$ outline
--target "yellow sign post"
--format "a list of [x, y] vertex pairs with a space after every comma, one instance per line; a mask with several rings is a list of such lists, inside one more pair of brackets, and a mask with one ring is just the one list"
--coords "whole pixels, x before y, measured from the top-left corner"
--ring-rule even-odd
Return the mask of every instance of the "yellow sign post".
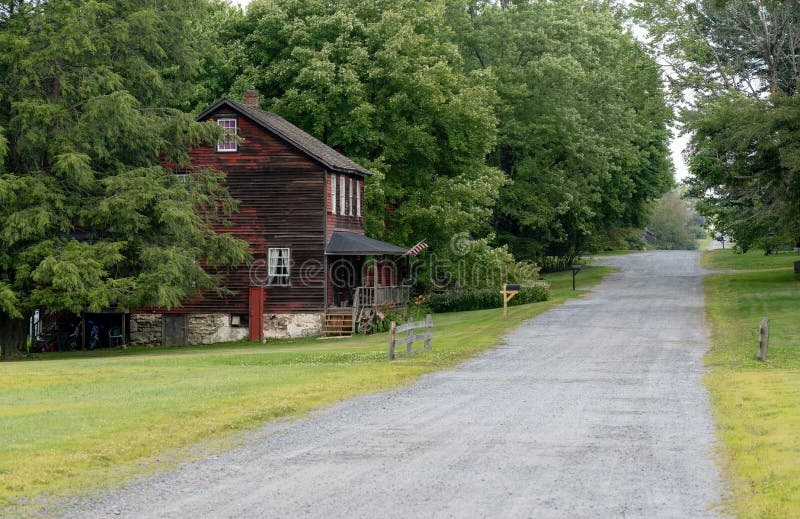
[[503, 311], [504, 320], [508, 315], [508, 303], [515, 295], [519, 293], [520, 289], [520, 284], [504, 284], [501, 289], [501, 294], [503, 297], [503, 304], [504, 312]]

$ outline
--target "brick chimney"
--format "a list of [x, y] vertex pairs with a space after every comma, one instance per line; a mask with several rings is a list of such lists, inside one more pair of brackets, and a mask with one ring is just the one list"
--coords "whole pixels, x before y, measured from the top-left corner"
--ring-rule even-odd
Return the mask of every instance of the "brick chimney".
[[250, 106], [258, 107], [259, 103], [259, 92], [256, 90], [249, 90], [244, 93], [244, 104]]

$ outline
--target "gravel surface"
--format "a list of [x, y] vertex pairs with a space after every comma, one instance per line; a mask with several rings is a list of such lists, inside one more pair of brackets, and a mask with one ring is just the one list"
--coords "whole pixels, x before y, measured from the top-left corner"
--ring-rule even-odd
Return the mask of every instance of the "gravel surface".
[[700, 383], [704, 372], [700, 359], [708, 346], [703, 321], [702, 271], [698, 266], [699, 253], [665, 251], [606, 258], [606, 262], [622, 271], [609, 277], [591, 294], [531, 320], [507, 338], [506, 344], [454, 369], [430, 375], [410, 388], [356, 398], [297, 422], [268, 425], [260, 437], [239, 449], [190, 464], [96, 499], [74, 501], [60, 513], [66, 517], [404, 517], [673, 518], [713, 517], [723, 488], [711, 456], [715, 441], [707, 394]]

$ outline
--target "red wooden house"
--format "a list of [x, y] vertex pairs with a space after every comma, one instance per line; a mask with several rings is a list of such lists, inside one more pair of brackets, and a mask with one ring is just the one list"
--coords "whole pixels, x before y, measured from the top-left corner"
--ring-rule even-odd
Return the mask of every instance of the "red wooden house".
[[264, 338], [351, 334], [360, 317], [379, 305], [406, 305], [409, 288], [399, 285], [395, 262], [407, 249], [366, 237], [364, 233], [364, 179], [372, 173], [279, 116], [259, 109], [257, 92], [246, 92], [244, 104], [223, 98], [197, 117], [199, 121], [216, 120], [226, 131], [226, 137], [215, 146], [203, 145], [191, 151], [191, 169], [213, 168], [226, 173], [226, 183], [233, 197], [239, 200], [239, 212], [233, 216], [233, 226], [219, 228], [249, 242], [254, 264], [241, 266], [226, 276], [226, 286], [236, 294], [227, 298], [208, 292], [186, 301], [182, 307], [171, 310], [141, 309], [132, 312], [130, 330], [131, 343], [175, 345], [219, 342], [247, 338], [258, 341]]

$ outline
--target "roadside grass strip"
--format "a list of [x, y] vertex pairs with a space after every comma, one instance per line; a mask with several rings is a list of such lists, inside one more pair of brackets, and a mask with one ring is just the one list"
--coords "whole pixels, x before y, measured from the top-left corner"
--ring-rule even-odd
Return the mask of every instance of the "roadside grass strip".
[[[503, 337], [524, 322], [585, 291], [571, 291], [572, 274], [568, 272], [546, 276], [552, 287], [551, 301], [511, 307], [509, 318], [504, 320], [500, 309], [434, 315], [433, 351], [391, 363], [387, 361], [387, 333], [330, 341], [311, 339], [157, 349], [134, 347], [129, 349], [35, 355], [32, 360], [0, 364], [0, 420], [3, 442], [0, 452], [0, 515], [24, 515], [59, 497], [86, 494], [218, 452], [241, 444], [254, 429], [270, 420], [295, 418], [356, 395], [393, 389], [411, 383], [425, 373], [448, 368], [500, 343]], [[588, 267], [581, 272], [581, 289], [597, 283], [612, 269], [605, 267]]]
[[[705, 277], [706, 311], [712, 334], [712, 349], [705, 358], [710, 371], [706, 378], [719, 435], [722, 464], [731, 485], [732, 494], [726, 505], [728, 512], [742, 518], [779, 518], [800, 517], [800, 275], [793, 274], [792, 263], [800, 259], [800, 254], [784, 252], [766, 257], [761, 250], [737, 256], [728, 249], [705, 253], [703, 260], [704, 267], [729, 270]], [[768, 361], [764, 364], [755, 359], [758, 346], [758, 324], [764, 316], [771, 320]]]

